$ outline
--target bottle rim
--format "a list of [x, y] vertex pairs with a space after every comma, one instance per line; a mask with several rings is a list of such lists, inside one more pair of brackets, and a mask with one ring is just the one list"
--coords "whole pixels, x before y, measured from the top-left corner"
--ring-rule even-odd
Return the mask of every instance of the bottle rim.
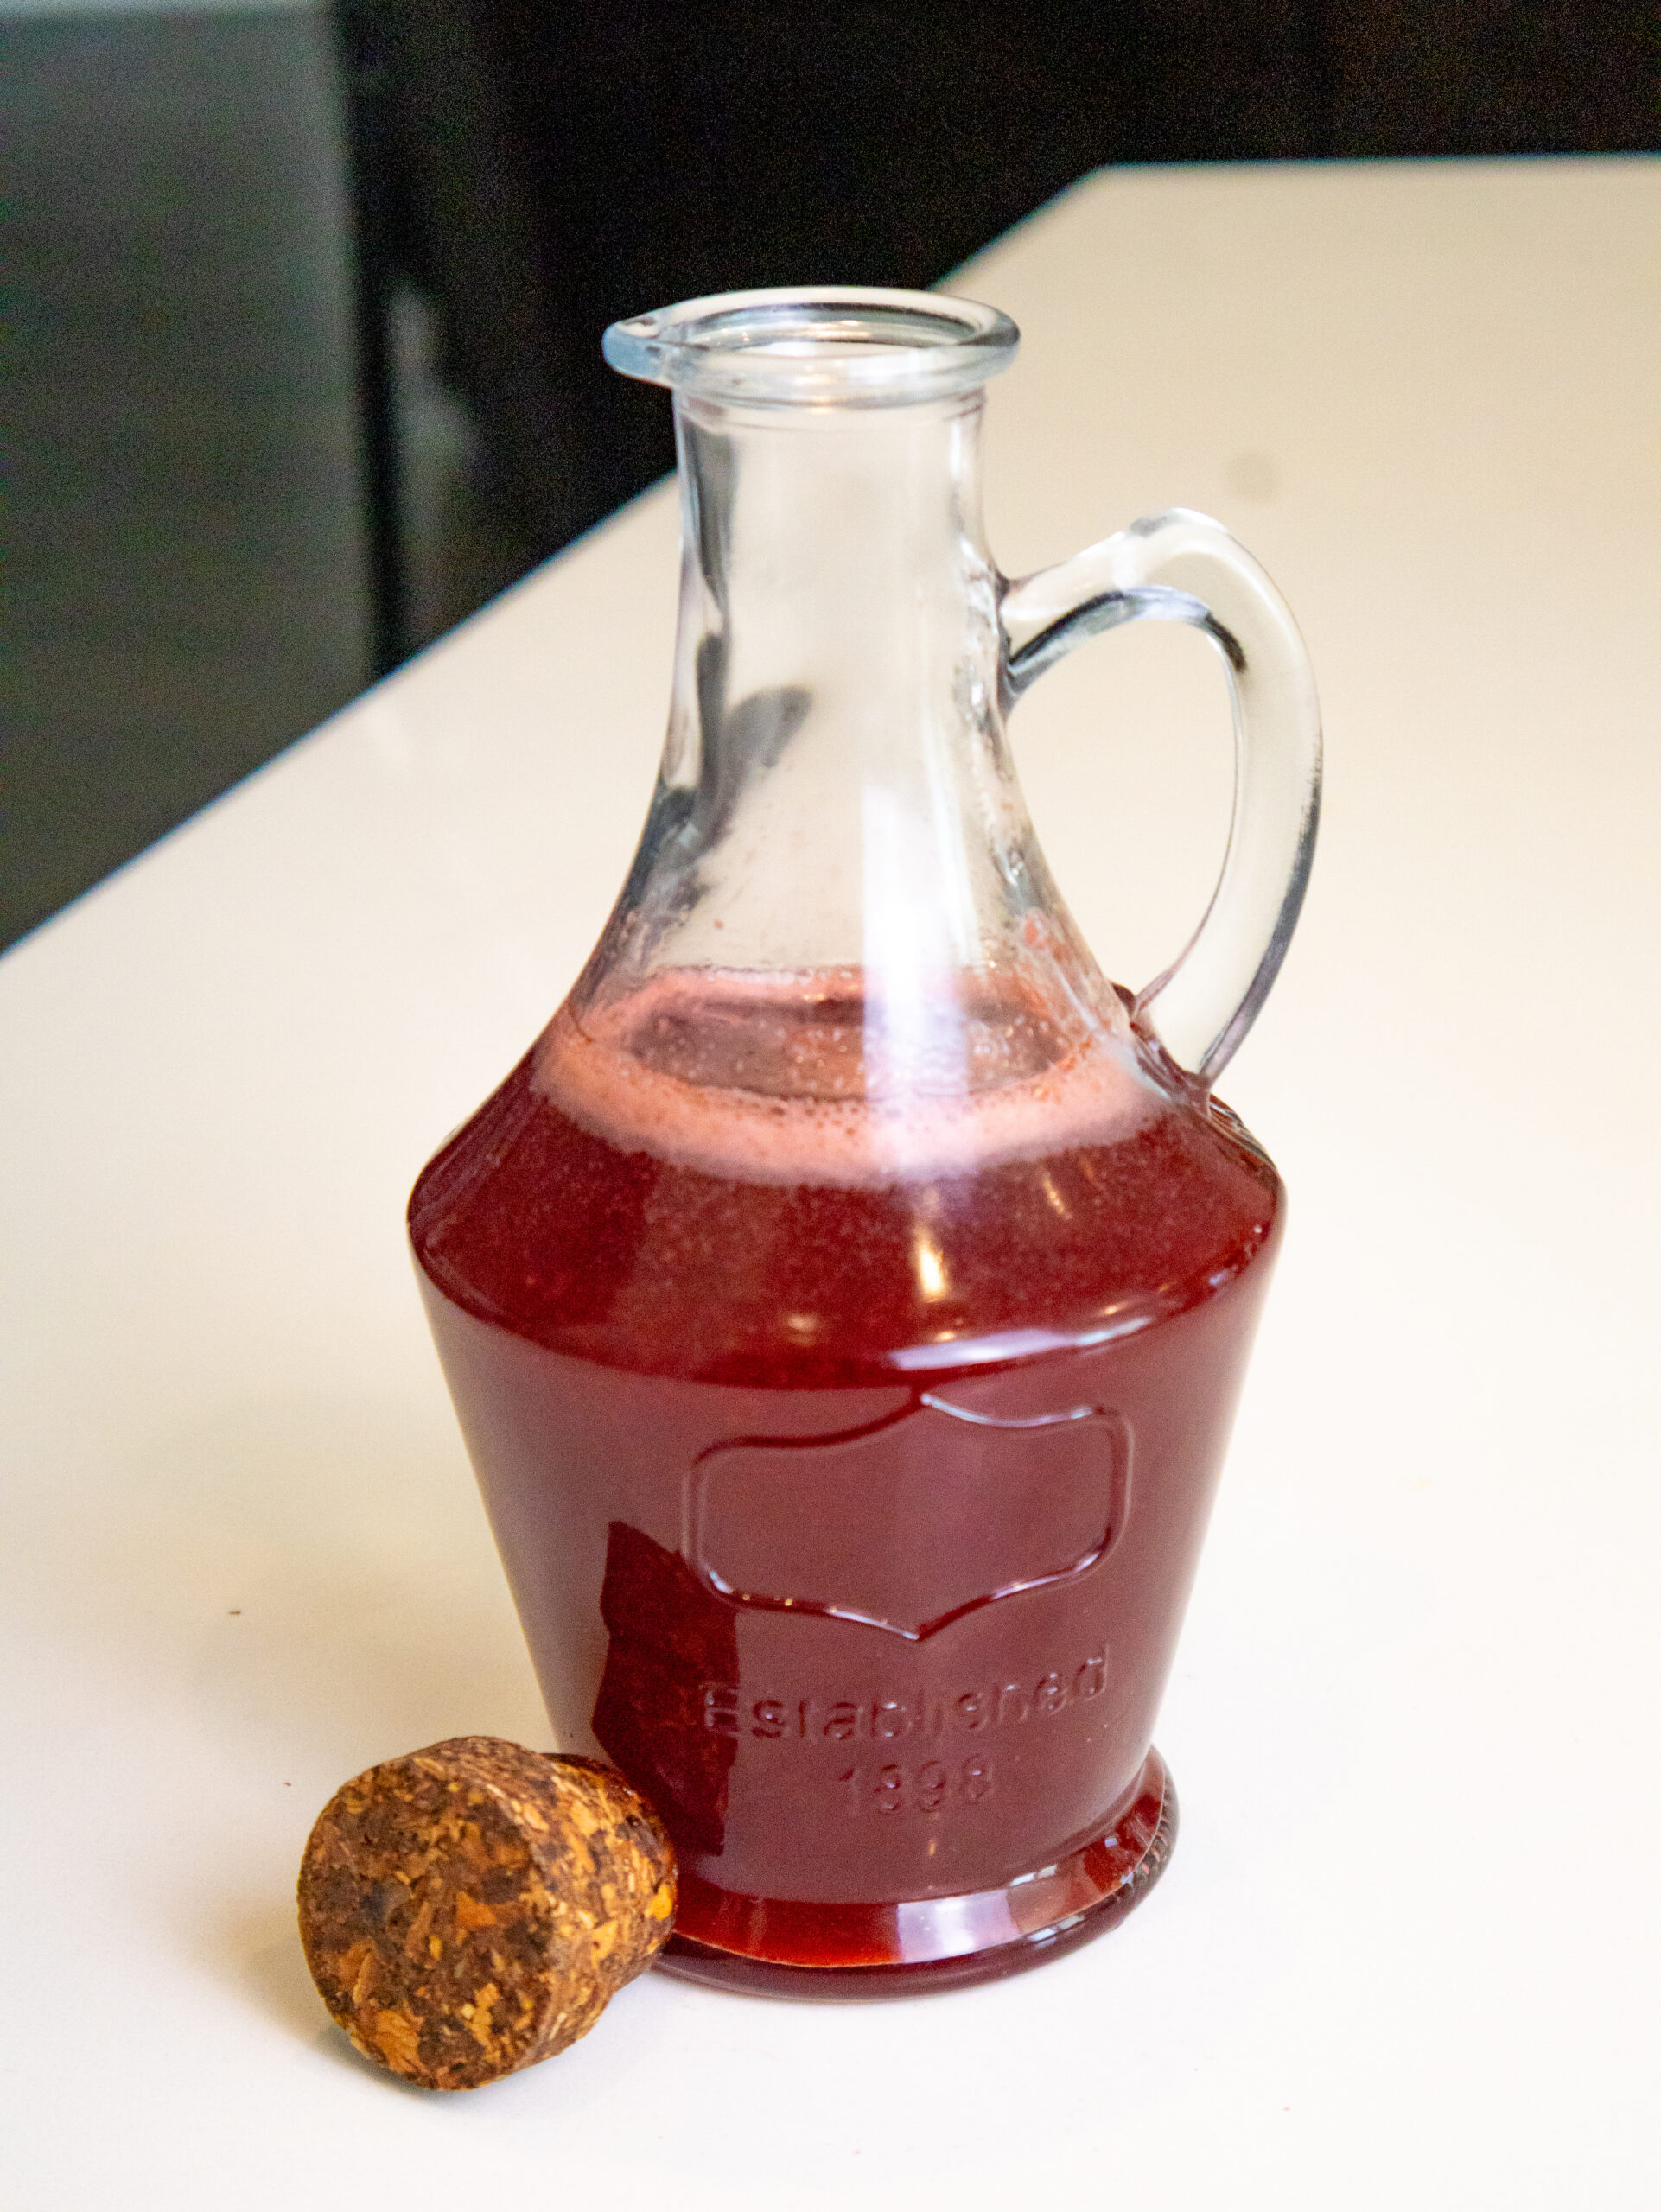
[[983, 303], [938, 294], [887, 289], [828, 287], [754, 289], [697, 298], [614, 323], [604, 334], [602, 350], [608, 365], [626, 375], [697, 397], [753, 404], [858, 405], [904, 404], [967, 393], [1010, 365], [1020, 333], [1009, 317]]

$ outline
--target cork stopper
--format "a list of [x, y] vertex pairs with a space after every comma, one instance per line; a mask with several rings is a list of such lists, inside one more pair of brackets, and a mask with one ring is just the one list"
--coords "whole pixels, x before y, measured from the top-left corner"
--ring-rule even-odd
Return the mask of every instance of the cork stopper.
[[677, 1894], [672, 1849], [653, 1812], [620, 1776], [592, 1760], [540, 1754], [490, 1737], [461, 1737], [380, 1764], [346, 1783], [321, 1814], [306, 1846], [298, 1885], [299, 1927], [309, 1966], [327, 2007], [360, 2051], [407, 2080], [439, 2090], [475, 2088], [560, 2052], [589, 2031], [613, 1995], [647, 1966], [670, 1935]]

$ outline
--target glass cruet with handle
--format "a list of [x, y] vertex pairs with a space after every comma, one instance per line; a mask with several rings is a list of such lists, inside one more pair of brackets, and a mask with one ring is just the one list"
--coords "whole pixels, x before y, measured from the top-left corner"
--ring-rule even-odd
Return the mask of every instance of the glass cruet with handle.
[[[983, 385], [1011, 360], [1018, 334], [995, 309], [937, 296], [834, 289], [729, 294], [633, 319], [606, 334], [612, 365], [673, 391], [684, 523], [679, 632], [667, 742], [637, 856], [601, 942], [547, 1030], [419, 1179], [410, 1207], [414, 1252], [436, 1341], [560, 1745], [612, 1759], [658, 1806], [679, 1852], [682, 1898], [668, 1964], [726, 1985], [824, 1995], [900, 1991], [1009, 1972], [1113, 1925], [1157, 1878], [1175, 1835], [1175, 1797], [1151, 1738], [1282, 1216], [1273, 1165], [1211, 1088], [1271, 988], [1304, 893], [1316, 823], [1321, 740], [1308, 658], [1280, 596], [1224, 528], [1181, 509], [1136, 524], [1059, 566], [1010, 584], [987, 552], [979, 510]], [[1033, 833], [1005, 739], [1009, 710], [1053, 661], [1100, 630], [1149, 619], [1195, 626], [1223, 654], [1233, 699], [1238, 764], [1232, 827], [1216, 894], [1182, 957], [1135, 995], [1107, 982], [1061, 900]]]

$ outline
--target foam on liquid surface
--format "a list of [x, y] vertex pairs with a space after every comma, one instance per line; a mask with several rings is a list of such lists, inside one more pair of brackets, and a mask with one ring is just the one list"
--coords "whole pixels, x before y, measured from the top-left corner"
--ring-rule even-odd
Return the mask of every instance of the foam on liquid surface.
[[857, 970], [828, 970], [799, 976], [706, 969], [663, 971], [626, 996], [575, 1014], [563, 1007], [538, 1046], [532, 1082], [573, 1121], [625, 1152], [643, 1152], [722, 1178], [753, 1182], [862, 1185], [956, 1174], [1013, 1160], [1118, 1141], [1161, 1110], [1161, 1096], [1137, 1065], [1130, 1038], [1087, 1019], [1072, 1005], [1056, 1011], [1011, 981], [967, 978], [903, 1006], [867, 1000]]

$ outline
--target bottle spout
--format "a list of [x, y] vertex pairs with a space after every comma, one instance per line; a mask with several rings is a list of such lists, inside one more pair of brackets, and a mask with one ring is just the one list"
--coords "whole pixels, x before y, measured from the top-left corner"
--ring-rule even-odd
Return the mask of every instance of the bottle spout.
[[712, 400], [748, 404], [890, 405], [945, 398], [974, 391], [1011, 363], [1020, 340], [1015, 325], [998, 310], [976, 302], [922, 292], [843, 287], [757, 289], [692, 300], [614, 323], [604, 333], [603, 351], [608, 364], [625, 375]]

